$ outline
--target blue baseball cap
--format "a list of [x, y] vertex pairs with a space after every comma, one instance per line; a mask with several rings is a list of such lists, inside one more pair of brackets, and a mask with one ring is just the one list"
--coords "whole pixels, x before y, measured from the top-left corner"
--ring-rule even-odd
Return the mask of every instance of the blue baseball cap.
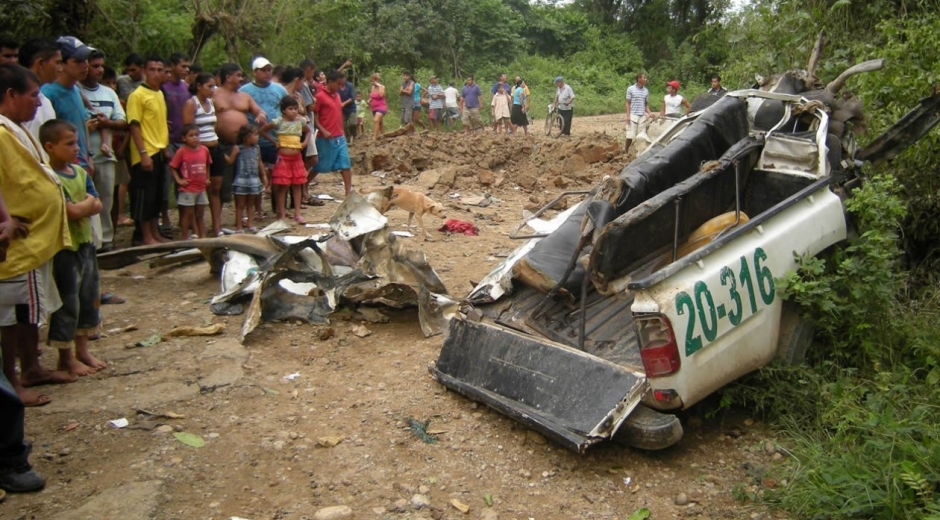
[[56, 41], [59, 45], [63, 61], [70, 59], [78, 61], [84, 61], [88, 59], [90, 55], [95, 49], [86, 45], [80, 40], [72, 36], [61, 36]]
[[555, 78], [554, 83], [564, 82], [563, 81], [563, 77], [561, 76], [559, 76]]

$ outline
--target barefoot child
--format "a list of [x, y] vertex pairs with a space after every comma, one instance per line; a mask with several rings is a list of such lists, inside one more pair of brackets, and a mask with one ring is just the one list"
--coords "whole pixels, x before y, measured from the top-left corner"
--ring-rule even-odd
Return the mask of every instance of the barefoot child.
[[199, 128], [193, 123], [182, 125], [181, 132], [185, 146], [178, 149], [171, 161], [170, 165], [174, 179], [179, 189], [177, 196], [177, 204], [180, 209], [181, 217], [181, 237], [198, 238], [206, 238], [204, 216], [208, 200], [206, 193], [207, 178], [209, 167], [212, 162], [208, 148], [202, 145], [199, 138]]
[[[43, 124], [40, 130], [40, 140], [49, 158], [49, 164], [57, 174], [62, 186], [65, 197], [71, 246], [58, 252], [53, 259], [53, 275], [63, 305], [52, 314], [49, 323], [48, 345], [58, 348], [58, 369], [77, 376], [89, 375], [108, 366], [90, 354], [88, 346], [88, 336], [97, 330], [100, 323], [99, 306], [99, 275], [90, 217], [99, 213], [103, 207], [93, 185], [84, 169], [74, 163], [78, 154], [77, 131], [73, 125], [63, 120], [53, 119]], [[71, 348], [74, 342], [74, 356]]]
[[[264, 126], [261, 130], [265, 134], [272, 129], [277, 130], [278, 158], [272, 172], [271, 181], [274, 188], [278, 218], [286, 219], [286, 196], [289, 188], [295, 201], [300, 201], [302, 188], [307, 182], [307, 174], [301, 153], [307, 146], [309, 135], [307, 128], [307, 119], [300, 115], [300, 106], [296, 99], [290, 96], [284, 96], [280, 103], [281, 117], [275, 119]], [[307, 223], [300, 214], [300, 204], [295, 202], [293, 210], [293, 219], [300, 224]], [[264, 136], [273, 141], [268, 134]]]
[[261, 195], [264, 188], [268, 186], [268, 181], [265, 169], [260, 157], [259, 145], [259, 132], [257, 127], [251, 124], [246, 124], [240, 128], [237, 137], [238, 145], [233, 146], [232, 153], [237, 155], [235, 161], [235, 170], [232, 191], [235, 197], [235, 221], [236, 233], [244, 233], [243, 226], [243, 212], [246, 220], [249, 232], [253, 233], [257, 231], [253, 224], [255, 202]]
[[508, 132], [511, 113], [510, 109], [511, 103], [511, 99], [501, 83], [493, 97], [491, 104], [492, 115], [494, 124], [494, 132], [499, 133], [502, 126], [503, 131]]

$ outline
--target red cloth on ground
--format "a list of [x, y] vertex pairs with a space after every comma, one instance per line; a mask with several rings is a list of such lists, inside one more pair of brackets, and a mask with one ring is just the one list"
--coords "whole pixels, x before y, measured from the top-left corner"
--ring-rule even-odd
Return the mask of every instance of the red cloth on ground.
[[469, 222], [452, 219], [447, 219], [443, 225], [438, 231], [446, 232], [461, 233], [470, 236], [477, 236], [479, 232], [479, 229]]

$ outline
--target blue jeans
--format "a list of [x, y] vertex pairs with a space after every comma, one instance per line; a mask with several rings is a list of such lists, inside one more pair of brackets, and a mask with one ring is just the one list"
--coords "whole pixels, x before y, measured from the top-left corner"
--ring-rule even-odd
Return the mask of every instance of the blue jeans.
[[60, 294], [62, 306], [52, 314], [49, 323], [49, 344], [57, 348], [66, 348], [71, 345], [76, 335], [87, 335], [98, 327], [100, 320], [99, 308], [100, 304], [99, 275], [95, 248], [93, 244], [80, 244], [78, 251], [63, 250], [56, 254], [53, 260], [53, 275]]
[[0, 424], [4, 425], [0, 429], [0, 468], [16, 468], [26, 464], [29, 452], [24, 442], [24, 426], [25, 410], [22, 402], [4, 375], [0, 372]]

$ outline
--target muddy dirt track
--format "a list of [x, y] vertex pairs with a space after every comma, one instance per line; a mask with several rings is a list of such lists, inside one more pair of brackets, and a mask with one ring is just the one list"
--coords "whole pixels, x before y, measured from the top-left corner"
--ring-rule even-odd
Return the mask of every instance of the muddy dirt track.
[[[330, 327], [293, 323], [266, 323], [239, 344], [240, 316], [213, 316], [207, 302], [220, 286], [202, 262], [183, 267], [151, 269], [145, 264], [102, 273], [102, 289], [124, 296], [128, 303], [103, 307], [105, 335], [92, 346], [110, 367], [70, 385], [43, 388], [54, 400], [47, 407], [27, 410], [27, 435], [35, 444], [32, 460], [49, 484], [41, 494], [10, 496], [0, 506], [0, 519], [249, 519], [253, 520], [335, 518], [378, 519], [624, 519], [639, 508], [649, 508], [652, 518], [772, 518], [777, 516], [735, 498], [779, 483], [773, 480], [773, 468], [783, 462], [767, 431], [747, 417], [704, 418], [704, 408], [682, 415], [685, 437], [678, 446], [654, 454], [606, 443], [581, 456], [564, 450], [502, 416], [446, 390], [429, 377], [427, 366], [436, 359], [443, 337], [423, 337], [415, 309], [384, 310], [388, 323], [364, 321], [350, 311], [338, 312]], [[606, 175], [618, 172], [628, 160], [621, 150], [622, 115], [575, 119], [572, 139], [495, 137], [491, 134], [407, 136], [380, 143], [353, 143], [355, 189], [394, 181], [425, 192], [444, 204], [447, 217], [471, 221], [481, 230], [478, 237], [432, 232], [432, 242], [411, 238], [407, 244], [423, 249], [453, 296], [460, 297], [517, 245], [506, 236], [520, 220], [523, 207], [533, 208], [566, 189], [586, 189]], [[202, 326], [214, 322], [227, 326], [219, 336], [166, 338], [154, 345], [131, 348], [135, 343], [178, 326]], [[325, 174], [314, 191], [342, 198], [341, 180]], [[326, 222], [337, 206], [335, 202], [303, 211], [310, 223]], [[450, 196], [488, 195], [495, 199], [488, 207], [471, 207]], [[387, 215], [394, 229], [403, 230], [408, 213], [393, 209]], [[205, 444], [194, 448], [178, 440], [176, 433], [196, 434]], [[430, 435], [422, 440], [411, 426], [424, 422]], [[129, 426], [115, 429], [108, 421], [127, 418]], [[47, 348], [43, 364], [53, 366], [55, 354]], [[440, 227], [440, 219], [425, 217], [429, 229]], [[369, 335], [360, 337], [351, 330], [364, 325]], [[295, 234], [312, 234], [316, 229], [295, 227]]]

